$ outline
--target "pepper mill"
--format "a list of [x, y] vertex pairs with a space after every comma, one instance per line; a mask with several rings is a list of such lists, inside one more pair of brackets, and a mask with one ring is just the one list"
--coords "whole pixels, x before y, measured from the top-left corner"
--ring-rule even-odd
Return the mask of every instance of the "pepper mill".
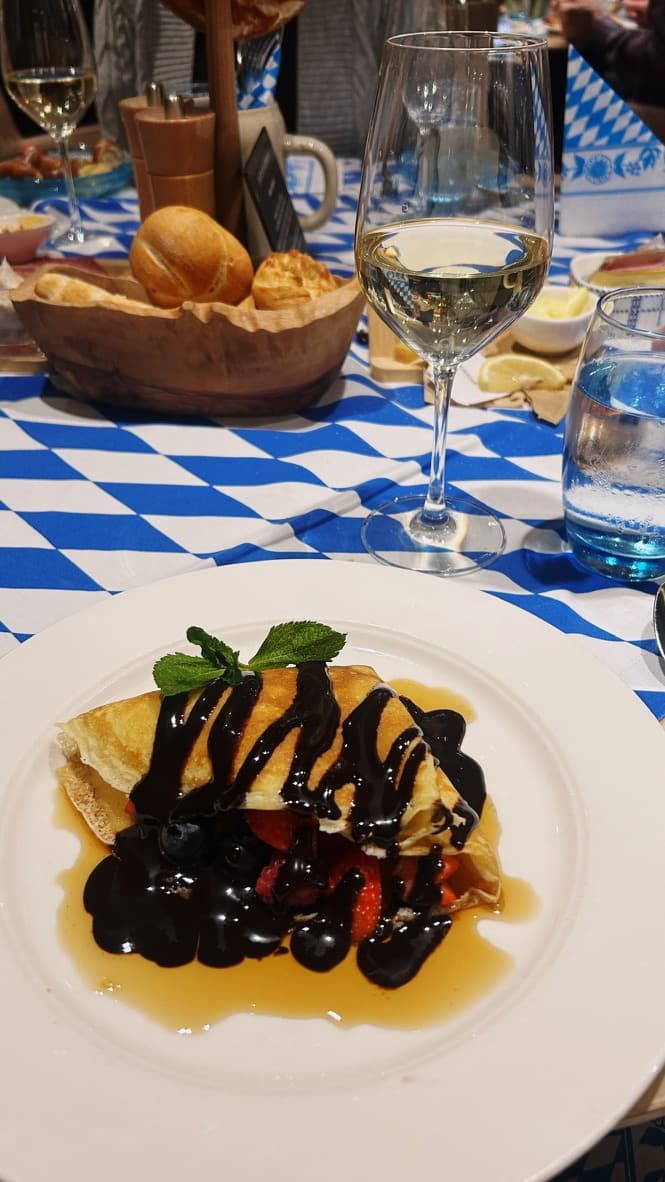
[[154, 208], [151, 188], [143, 155], [143, 150], [136, 124], [136, 116], [139, 111], [148, 109], [163, 112], [164, 94], [162, 86], [158, 83], [152, 82], [147, 85], [144, 94], [120, 100], [118, 105], [132, 161], [135, 181], [138, 197], [140, 220], [144, 220]]
[[163, 109], [145, 108], [136, 112], [135, 119], [136, 128], [141, 144], [151, 196], [153, 209], [175, 204], [186, 205], [199, 209], [213, 217], [215, 213], [214, 144], [215, 113], [211, 111], [197, 111], [192, 102], [174, 94], [166, 97]]

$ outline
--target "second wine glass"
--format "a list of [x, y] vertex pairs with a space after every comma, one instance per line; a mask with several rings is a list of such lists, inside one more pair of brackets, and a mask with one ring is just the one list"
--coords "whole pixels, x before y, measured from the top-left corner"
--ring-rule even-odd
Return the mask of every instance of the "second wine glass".
[[427, 495], [401, 497], [371, 512], [363, 526], [363, 542], [370, 553], [386, 563], [443, 575], [456, 575], [490, 564], [505, 547], [505, 533], [498, 518], [476, 501], [460, 493], [446, 496], [444, 476], [448, 411], [456, 368], [509, 326], [531, 303], [543, 284], [551, 258], [554, 204], [550, 92], [546, 43], [535, 38], [471, 32], [401, 34], [386, 41], [376, 101], [366, 145], [356, 225], [356, 264], [361, 284], [370, 304], [393, 331], [431, 367], [435, 389], [434, 432]]
[[69, 210], [69, 227], [55, 245], [74, 248], [97, 236], [85, 233], [75, 187], [68, 143], [69, 138], [90, 106], [96, 94], [97, 76], [93, 51], [84, 16], [78, 0], [0, 0], [0, 59], [5, 87], [18, 107], [56, 141], [60, 154]]

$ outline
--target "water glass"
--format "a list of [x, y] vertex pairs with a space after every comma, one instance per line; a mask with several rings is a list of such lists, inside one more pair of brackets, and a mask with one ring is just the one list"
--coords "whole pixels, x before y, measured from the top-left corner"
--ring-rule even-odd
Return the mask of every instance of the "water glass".
[[616, 579], [635, 581], [665, 575], [665, 288], [634, 287], [606, 293], [599, 300], [581, 352], [566, 421], [562, 473], [564, 514], [568, 539], [574, 556], [584, 565]]

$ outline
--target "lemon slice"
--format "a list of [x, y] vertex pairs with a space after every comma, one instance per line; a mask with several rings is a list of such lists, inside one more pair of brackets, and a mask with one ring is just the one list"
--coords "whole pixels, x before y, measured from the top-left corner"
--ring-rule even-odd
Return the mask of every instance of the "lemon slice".
[[405, 363], [425, 363], [416, 353], [400, 340], [396, 340], [394, 347], [394, 356], [395, 360]]
[[510, 393], [517, 391], [527, 391], [535, 387], [545, 387], [549, 389], [557, 389], [566, 385], [566, 377], [559, 368], [537, 357], [512, 353], [504, 353], [487, 358], [481, 367], [478, 378], [478, 385], [483, 392]]

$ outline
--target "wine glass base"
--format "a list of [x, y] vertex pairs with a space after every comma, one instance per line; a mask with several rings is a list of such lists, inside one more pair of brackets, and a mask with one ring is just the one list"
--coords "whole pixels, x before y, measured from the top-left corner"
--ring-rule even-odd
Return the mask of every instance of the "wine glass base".
[[67, 227], [61, 232], [56, 234], [49, 239], [48, 246], [59, 251], [90, 255], [113, 249], [117, 244], [112, 234], [101, 231], [83, 230], [81, 234]]
[[442, 576], [462, 575], [487, 566], [503, 552], [506, 540], [503, 526], [498, 518], [472, 498], [457, 496], [446, 500], [447, 516], [442, 523], [423, 520], [420, 514], [426, 501], [423, 495], [410, 495], [385, 503], [372, 511], [364, 521], [361, 532], [363, 544], [368, 552], [385, 564]]

